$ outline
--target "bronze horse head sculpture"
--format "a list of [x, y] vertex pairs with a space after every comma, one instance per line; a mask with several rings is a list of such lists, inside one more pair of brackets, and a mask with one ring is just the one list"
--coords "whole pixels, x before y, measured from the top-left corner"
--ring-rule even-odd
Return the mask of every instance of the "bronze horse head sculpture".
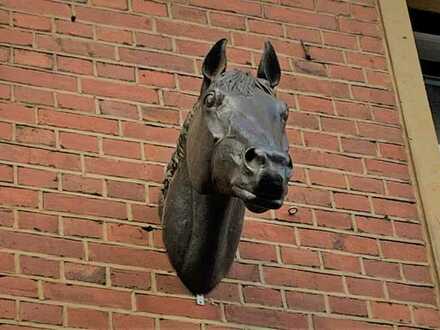
[[175, 152], [167, 168], [159, 210], [163, 225], [164, 242], [171, 262], [181, 280], [193, 294], [205, 294], [214, 288], [227, 273], [233, 261], [241, 234], [245, 208], [258, 213], [281, 207], [287, 191], [288, 182], [292, 169], [292, 162], [288, 152], [288, 143], [285, 131], [288, 109], [287, 104], [277, 99], [273, 90], [279, 83], [281, 72], [276, 54], [270, 42], [266, 42], [256, 78], [249, 74], [238, 70], [226, 71], [226, 39], [221, 39], [213, 46], [205, 58], [202, 66], [203, 80], [200, 96], [184, 123]]

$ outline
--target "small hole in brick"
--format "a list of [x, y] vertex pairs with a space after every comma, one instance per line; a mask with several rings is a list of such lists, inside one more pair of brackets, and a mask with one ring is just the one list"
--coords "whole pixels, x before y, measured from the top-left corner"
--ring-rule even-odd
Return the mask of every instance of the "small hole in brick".
[[298, 211], [299, 210], [295, 207], [292, 207], [288, 209], [289, 216], [290, 215], [295, 215]]
[[76, 21], [76, 16], [74, 15], [71, 16], [71, 21], [74, 22]]
[[150, 232], [154, 230], [155, 230], [155, 228], [151, 226], [145, 226], [147, 227], [142, 227], [142, 229], [148, 232]]

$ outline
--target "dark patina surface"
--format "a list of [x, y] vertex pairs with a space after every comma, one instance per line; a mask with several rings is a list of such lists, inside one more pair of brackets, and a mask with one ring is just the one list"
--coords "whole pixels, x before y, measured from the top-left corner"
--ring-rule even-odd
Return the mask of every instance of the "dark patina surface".
[[217, 42], [208, 53], [202, 66], [203, 80], [200, 96], [192, 112], [185, 121], [176, 150], [168, 166], [163, 188], [163, 194], [159, 210], [164, 228], [164, 242], [171, 262], [181, 280], [190, 291], [196, 294], [206, 293], [213, 289], [227, 273], [233, 261], [241, 234], [245, 208], [258, 213], [281, 207], [287, 191], [288, 182], [292, 169], [292, 163], [288, 153], [288, 143], [285, 132], [285, 126], [288, 114], [288, 106], [276, 98], [273, 89], [278, 85], [281, 73], [277, 56], [270, 42], [266, 42], [256, 78], [249, 74], [238, 70], [226, 71], [226, 39]]

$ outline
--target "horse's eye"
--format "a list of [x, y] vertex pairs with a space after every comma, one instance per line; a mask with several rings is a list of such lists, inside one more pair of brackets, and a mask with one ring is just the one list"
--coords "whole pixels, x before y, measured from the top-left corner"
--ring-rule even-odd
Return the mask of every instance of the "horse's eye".
[[210, 93], [206, 95], [205, 99], [205, 103], [207, 107], [212, 107], [214, 106], [216, 102], [216, 98], [214, 93]]

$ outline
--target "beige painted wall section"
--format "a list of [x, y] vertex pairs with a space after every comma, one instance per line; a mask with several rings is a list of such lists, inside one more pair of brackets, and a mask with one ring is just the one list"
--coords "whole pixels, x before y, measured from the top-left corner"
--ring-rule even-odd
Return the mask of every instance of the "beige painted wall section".
[[394, 74], [396, 86], [409, 143], [410, 151], [420, 196], [422, 209], [425, 216], [428, 233], [430, 238], [438, 276], [440, 272], [440, 155], [430, 110], [419, 63], [412, 29], [410, 23], [406, 0], [379, 0], [389, 53]]

